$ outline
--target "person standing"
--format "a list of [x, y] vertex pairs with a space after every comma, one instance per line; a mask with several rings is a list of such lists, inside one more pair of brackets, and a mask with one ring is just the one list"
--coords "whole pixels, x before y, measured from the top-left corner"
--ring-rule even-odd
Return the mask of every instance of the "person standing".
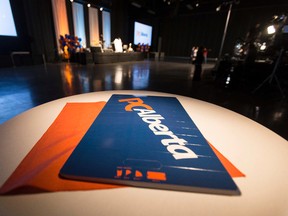
[[201, 80], [202, 66], [202, 64], [204, 59], [203, 52], [203, 48], [204, 50], [203, 46], [200, 46], [198, 49], [195, 61], [194, 60], [195, 67], [193, 79], [193, 81], [197, 81]]
[[204, 63], [206, 64], [207, 63], [208, 49], [204, 47], [203, 49]]

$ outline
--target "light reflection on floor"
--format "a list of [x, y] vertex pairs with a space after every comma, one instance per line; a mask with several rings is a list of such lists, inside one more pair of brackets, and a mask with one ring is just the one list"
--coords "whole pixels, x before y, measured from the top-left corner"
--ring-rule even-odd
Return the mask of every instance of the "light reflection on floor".
[[121, 63], [97, 65], [92, 64], [86, 65], [81, 65], [69, 63], [47, 64], [46, 69], [43, 65], [14, 68], [0, 68], [0, 124], [19, 114], [35, 106], [60, 98], [72, 95], [97, 91], [129, 89], [158, 91], [172, 93], [191, 97], [206, 101], [230, 109], [256, 121], [273, 130], [288, 140], [288, 127], [287, 122], [288, 116], [287, 107], [288, 109], [287, 100], [279, 98], [278, 93], [268, 95], [265, 93], [252, 94], [246, 89], [241, 88], [231, 89], [216, 84], [211, 73], [214, 64], [204, 64], [203, 68], [202, 80], [197, 82], [193, 82], [194, 66], [188, 63], [153, 61], [146, 60], [141, 62]]

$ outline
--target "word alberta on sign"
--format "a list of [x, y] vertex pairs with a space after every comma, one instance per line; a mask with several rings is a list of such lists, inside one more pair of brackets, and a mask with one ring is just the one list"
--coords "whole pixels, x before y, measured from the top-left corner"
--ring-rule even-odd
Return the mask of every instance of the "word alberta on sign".
[[229, 195], [240, 195], [240, 192], [233, 180], [211, 148], [195, 124], [175, 97], [120, 95], [114, 94], [109, 100], [75, 149], [62, 168], [60, 172], [61, 177], [77, 180], [96, 182], [162, 189]]

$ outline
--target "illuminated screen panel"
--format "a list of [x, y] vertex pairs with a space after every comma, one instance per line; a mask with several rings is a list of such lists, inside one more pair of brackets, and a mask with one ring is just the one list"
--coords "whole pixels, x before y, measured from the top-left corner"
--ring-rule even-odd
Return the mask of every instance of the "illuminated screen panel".
[[0, 35], [3, 36], [17, 36], [16, 28], [15, 25], [11, 8], [9, 0], [0, 0]]
[[102, 24], [103, 38], [105, 42], [104, 44], [104, 48], [108, 48], [111, 44], [111, 19], [110, 12], [104, 11], [102, 11]]
[[137, 22], [135, 22], [134, 25], [134, 44], [149, 44], [147, 45], [151, 46], [152, 36], [152, 26], [147, 25]]
[[75, 36], [78, 36], [76, 37], [81, 38], [81, 44], [85, 49], [86, 47], [86, 39], [85, 28], [84, 11], [83, 5], [79, 3], [73, 2], [72, 6], [73, 18], [74, 28]]

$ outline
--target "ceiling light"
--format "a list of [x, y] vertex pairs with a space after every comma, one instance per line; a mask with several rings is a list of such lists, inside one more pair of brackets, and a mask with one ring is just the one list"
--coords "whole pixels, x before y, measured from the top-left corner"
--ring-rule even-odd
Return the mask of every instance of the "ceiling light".
[[143, 7], [139, 4], [135, 2], [132, 2], [131, 4], [136, 7], [139, 8]]

